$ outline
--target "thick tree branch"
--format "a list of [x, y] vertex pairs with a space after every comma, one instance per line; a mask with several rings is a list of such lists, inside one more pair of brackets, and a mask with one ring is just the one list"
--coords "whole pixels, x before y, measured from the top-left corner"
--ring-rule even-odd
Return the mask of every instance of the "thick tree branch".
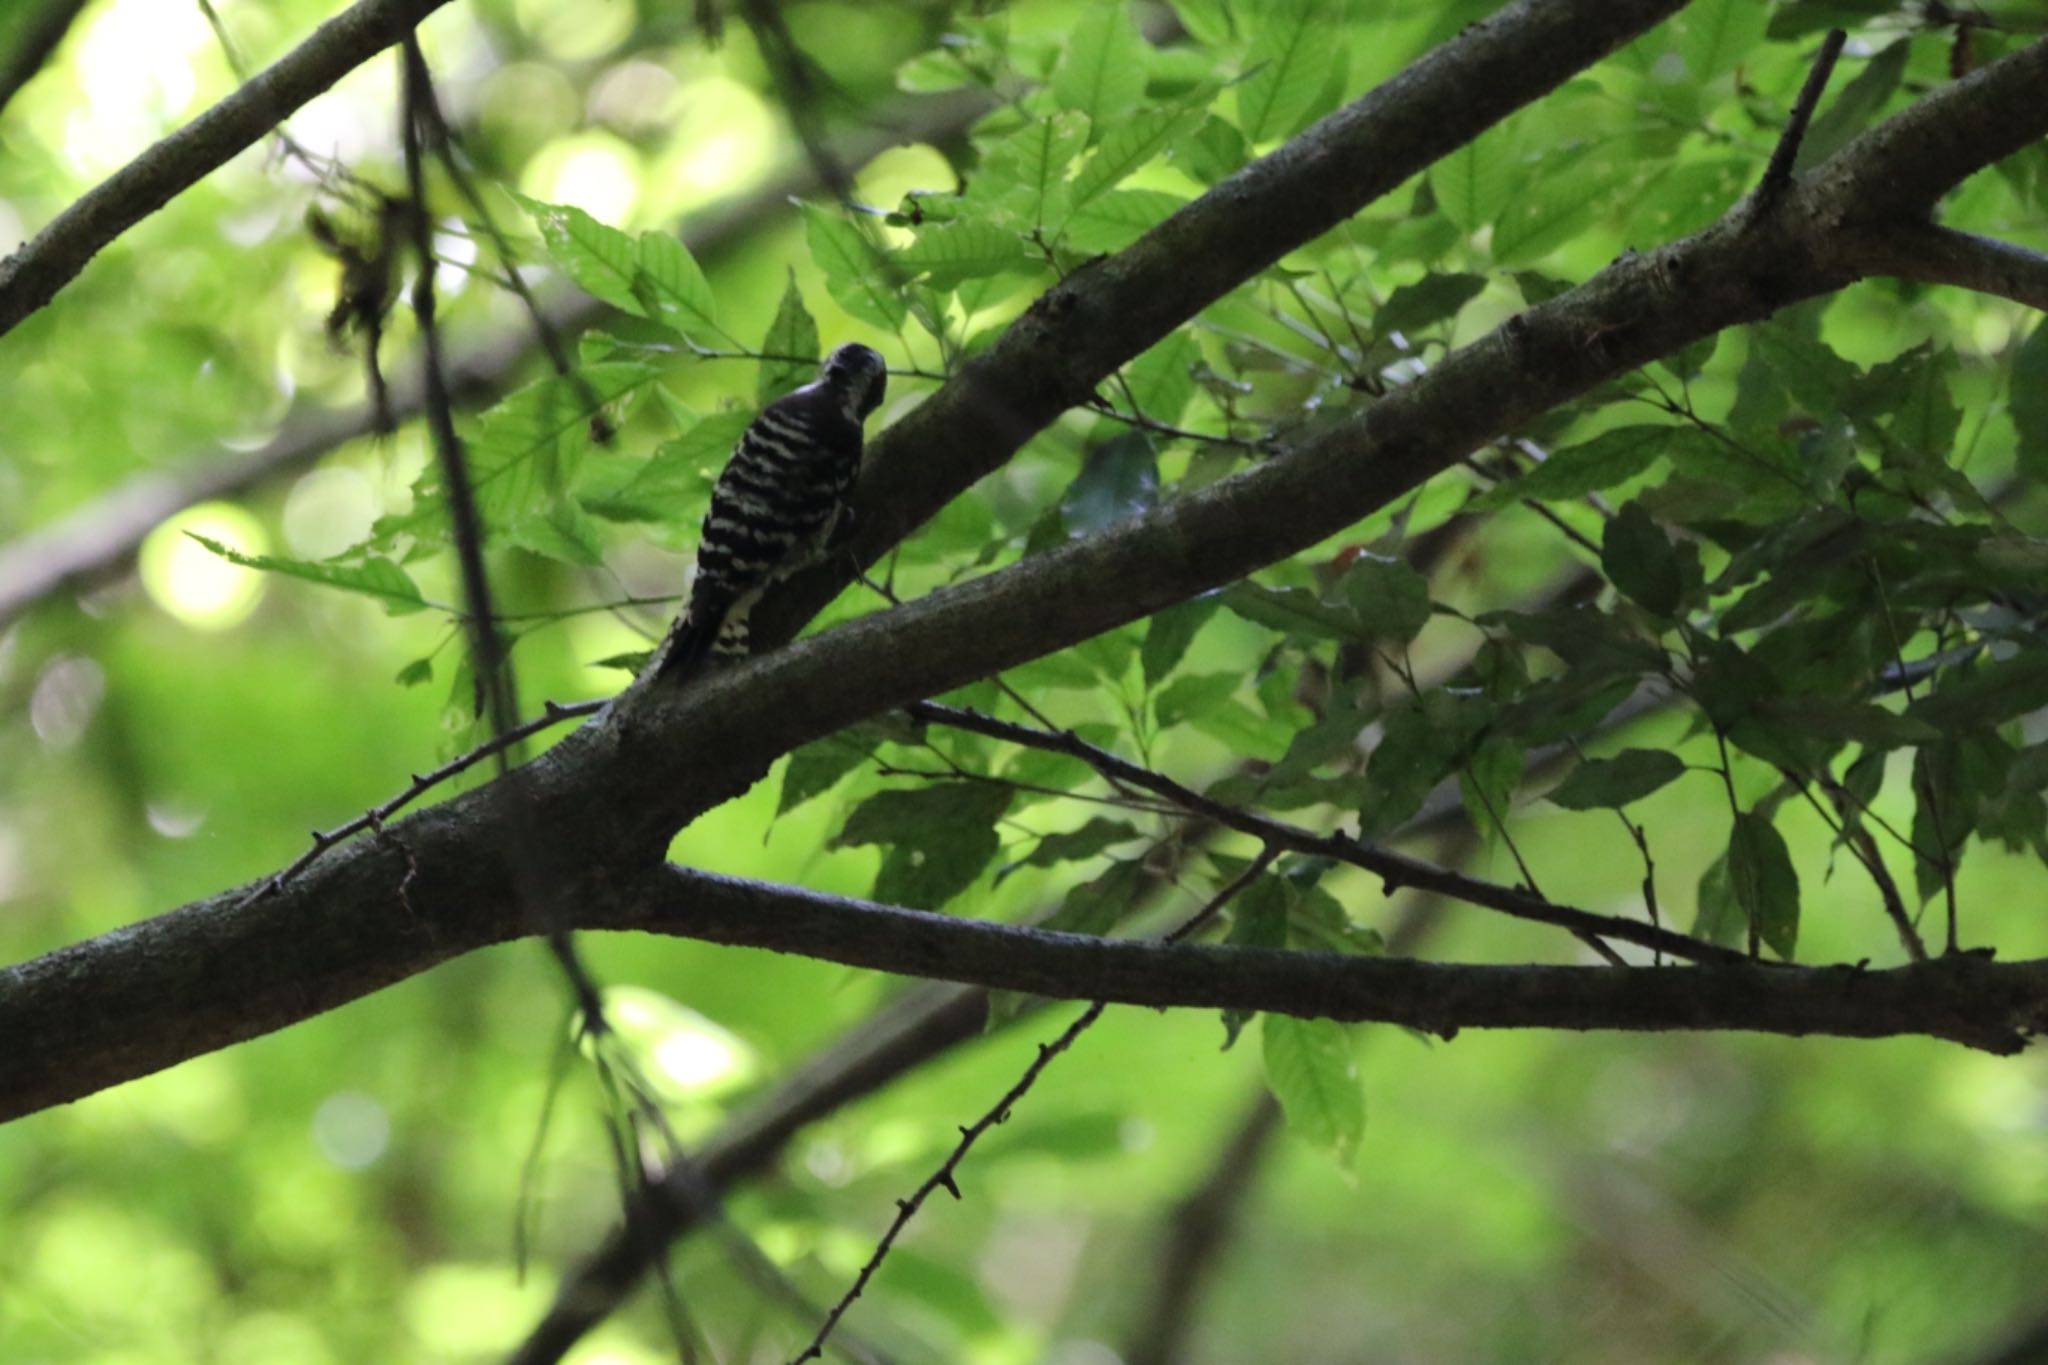
[[1839, 248], [1842, 258], [1861, 273], [1955, 286], [2048, 311], [2048, 255], [2012, 244], [1924, 222], [1911, 222], [1843, 233]]
[[[281, 432], [257, 450], [226, 461], [197, 455], [170, 469], [140, 475], [54, 522], [0, 546], [0, 627], [49, 594], [91, 581], [126, 564], [149, 531], [186, 506], [240, 492], [311, 463], [346, 441], [374, 433], [379, 414], [366, 402], [346, 409], [317, 409], [293, 416]], [[705, 209], [684, 226], [681, 236], [695, 257], [712, 259], [789, 214], [789, 198], [816, 191], [817, 183], [807, 164], [792, 167], [754, 192]], [[953, 135], [987, 108], [987, 99], [971, 94], [918, 101], [887, 112], [877, 121], [884, 130], [849, 137], [835, 152], [856, 167], [902, 141], [923, 141]], [[447, 378], [452, 397], [461, 402], [485, 402], [507, 390], [539, 349], [533, 332], [518, 328], [451, 359]], [[544, 325], [570, 335], [603, 322], [613, 310], [581, 293], [543, 305]], [[423, 411], [416, 364], [393, 367], [407, 376], [393, 383], [387, 409], [395, 422], [409, 421]]]
[[[1293, 250], [1329, 230], [1496, 123], [1684, 7], [1685, 0], [1518, 0], [1417, 60], [1397, 76], [1221, 182], [1117, 255], [1092, 263], [1046, 293], [984, 354], [870, 445], [855, 502], [859, 529], [848, 549], [863, 564], [872, 562], [1069, 409], [1086, 404], [1109, 375], [1205, 307]], [[799, 577], [752, 613], [754, 639], [765, 644], [784, 640], [853, 579], [844, 559]]]
[[[1304, 447], [1092, 537], [705, 678], [679, 692], [640, 685], [526, 769], [532, 827], [547, 830], [600, 907], [657, 860], [675, 828], [754, 782], [776, 755], [872, 714], [953, 688], [1151, 612], [1318, 542], [1536, 414], [1688, 342], [1846, 284], [1854, 271], [1829, 257], [1836, 223], [1872, 220], [1854, 186], [1886, 186], [1898, 171], [1874, 151], [1893, 145], [1884, 126], [1792, 185], [1778, 211], [1763, 221], [1727, 219], [1674, 245], [1619, 261], [1585, 285], [1522, 315]], [[484, 789], [414, 815], [318, 864], [290, 887], [237, 913], [233, 891], [25, 965], [0, 979], [0, 1033], [22, 1042], [0, 1061], [5, 1113], [55, 1103], [313, 1014], [511, 932], [504, 907], [516, 903]], [[1543, 1022], [1539, 986], [1579, 980], [1542, 974], [1484, 979], [1504, 992], [1475, 1001], [1468, 1018], [1459, 995], [1381, 996], [1355, 980], [1269, 980], [1281, 1002], [1241, 997], [1244, 983], [1217, 961], [1182, 979], [1200, 1002], [1261, 1008], [1329, 1004], [1355, 1017], [1430, 1017], [1446, 1026]], [[1995, 127], [1995, 146], [2048, 125], [2046, 41], [1976, 73], [1967, 110], [1939, 93], [1928, 100]], [[1702, 1000], [1666, 997], [1659, 1026], [1736, 1026], [1809, 1032], [1847, 1022], [1799, 1014], [1776, 974], [1734, 967], [1699, 969], [1692, 981], [1779, 981], [1740, 998], [1752, 1014], [1685, 1013]], [[1008, 407], [991, 414], [943, 395], [932, 404], [951, 414], [906, 421], [933, 436], [933, 464], [947, 478], [977, 441], [1011, 441]], [[2029, 1007], [2024, 968], [1983, 967], [1971, 1040], [2008, 1042]], [[955, 928], [944, 945], [904, 943], [906, 958], [868, 964], [957, 977]], [[1137, 981], [1071, 981], [1067, 991], [1042, 979], [988, 984], [1150, 1003]], [[1941, 1012], [1940, 972], [1975, 973], [1979, 966], [1938, 963], [1853, 978], [1930, 986], [1921, 1008]], [[1582, 1026], [1621, 1026], [1640, 1001], [1570, 996]], [[1079, 343], [1039, 309], [1014, 331], [1054, 349]], [[1095, 944], [1081, 956], [1137, 970], [1144, 946]], [[1118, 257], [1084, 273], [1116, 296], [1124, 267]], [[1037, 375], [1061, 369], [1023, 341], [1013, 341]], [[1947, 148], [1955, 175], [1984, 158]], [[1180, 243], [1189, 260], [1208, 259], [1201, 240]], [[847, 962], [837, 943], [821, 940], [818, 954]], [[1091, 297], [1073, 282], [1052, 297]], [[1313, 158], [1296, 166], [1304, 174], [1327, 173]], [[1269, 186], [1291, 208], [1288, 183]]]
[[133, 225], [261, 139], [283, 119], [401, 37], [449, 0], [363, 0], [317, 29], [306, 41], [185, 127], [169, 135], [68, 207], [36, 236], [0, 264], [0, 336], [47, 303], [103, 248]]

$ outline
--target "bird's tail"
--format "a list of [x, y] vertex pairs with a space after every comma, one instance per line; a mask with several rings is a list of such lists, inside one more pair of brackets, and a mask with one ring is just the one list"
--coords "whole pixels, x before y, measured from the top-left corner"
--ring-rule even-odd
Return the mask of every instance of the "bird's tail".
[[709, 655], [717, 637], [718, 626], [716, 622], [701, 622], [691, 613], [686, 612], [671, 631], [662, 659], [657, 666], [655, 676], [658, 681], [672, 680], [691, 672]]

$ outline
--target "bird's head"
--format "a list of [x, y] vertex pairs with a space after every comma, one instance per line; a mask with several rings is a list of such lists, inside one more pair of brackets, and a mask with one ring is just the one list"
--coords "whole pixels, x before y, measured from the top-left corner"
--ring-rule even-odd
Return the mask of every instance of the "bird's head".
[[862, 421], [881, 404], [886, 390], [886, 367], [882, 356], [870, 347], [855, 342], [837, 347], [824, 361], [818, 382], [836, 396], [849, 416], [857, 422]]

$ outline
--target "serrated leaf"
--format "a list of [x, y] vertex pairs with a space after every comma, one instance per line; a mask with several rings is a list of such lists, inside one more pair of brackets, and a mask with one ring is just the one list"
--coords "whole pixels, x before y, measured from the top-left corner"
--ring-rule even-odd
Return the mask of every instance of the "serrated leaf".
[[1245, 64], [1250, 73], [1236, 88], [1238, 123], [1248, 141], [1255, 144], [1292, 135], [1307, 118], [1335, 72], [1343, 49], [1334, 26], [1338, 8], [1328, 0], [1273, 0], [1262, 8]]
[[1482, 276], [1452, 272], [1431, 274], [1421, 281], [1396, 288], [1374, 315], [1372, 321], [1375, 332], [1382, 334], [1417, 331], [1453, 317], [1462, 306], [1483, 291], [1487, 280]]
[[1384, 641], [1405, 642], [1414, 639], [1428, 622], [1432, 609], [1426, 579], [1404, 561], [1361, 552], [1347, 568], [1329, 595], [1348, 606], [1364, 636]]
[[1494, 222], [1516, 190], [1512, 164], [1514, 141], [1511, 129], [1497, 124], [1436, 163], [1427, 172], [1430, 188], [1441, 211], [1468, 235]]
[[558, 496], [547, 500], [539, 506], [515, 512], [503, 522], [499, 532], [505, 542], [540, 556], [581, 567], [595, 567], [603, 562], [602, 537], [593, 518], [573, 498]]
[[622, 310], [640, 316], [650, 316], [648, 308], [634, 289], [638, 271], [638, 250], [631, 235], [597, 221], [581, 208], [517, 196], [536, 221], [549, 256], [588, 294]]
[[1701, 0], [1684, 8], [1674, 22], [1678, 45], [1692, 79], [1702, 82], [1736, 65], [1763, 39], [1770, 14], [1769, 8], [1749, 0]]
[[1081, 471], [1061, 496], [1059, 507], [1062, 520], [1069, 537], [1095, 533], [1114, 523], [1140, 515], [1157, 503], [1159, 484], [1156, 453], [1145, 432], [1126, 432], [1087, 451]]
[[807, 242], [813, 259], [826, 277], [828, 291], [840, 306], [857, 318], [888, 331], [895, 331], [909, 315], [902, 291], [889, 283], [890, 265], [886, 254], [851, 224], [819, 206], [803, 204]]
[[1140, 837], [1140, 831], [1125, 821], [1097, 816], [1078, 829], [1050, 835], [1040, 840], [1029, 855], [1016, 865], [1046, 867], [1064, 862], [1081, 861], [1098, 856], [1110, 848]]
[[756, 400], [763, 406], [811, 381], [815, 376], [821, 356], [820, 336], [816, 323], [807, 308], [791, 270], [775, 316], [761, 345], [764, 356], [785, 358], [760, 361]]
[[1086, 162], [1082, 165], [1071, 184], [1071, 201], [1077, 211], [1163, 151], [1193, 118], [1196, 111], [1185, 103], [1171, 107], [1141, 110], [1104, 134]]
[[914, 274], [924, 274], [935, 289], [951, 289], [968, 279], [988, 276], [1029, 264], [1022, 242], [1016, 234], [984, 222], [962, 221], [922, 229], [911, 244], [898, 250], [893, 257], [897, 264]]
[[1139, 35], [1124, 3], [1097, 3], [1086, 7], [1064, 38], [1062, 55], [1050, 82], [1050, 92], [1060, 105], [1086, 115], [1097, 128], [1106, 127], [1131, 111], [1144, 95], [1149, 47]]
[[648, 303], [646, 315], [666, 324], [683, 335], [702, 342], [725, 336], [716, 319], [715, 301], [711, 287], [699, 264], [676, 236], [651, 231], [640, 236], [637, 246], [638, 273], [634, 290]]
[[525, 512], [546, 497], [564, 493], [582, 455], [591, 448], [590, 420], [653, 381], [654, 369], [638, 362], [608, 362], [581, 367], [569, 376], [554, 376], [519, 389], [464, 426], [463, 438], [479, 510], [488, 524], [496, 525]]
[[1070, 109], [1033, 121], [990, 148], [984, 158], [981, 175], [969, 185], [969, 201], [1016, 214], [1033, 229], [1066, 217], [1069, 205], [1066, 176], [1075, 158], [1085, 149], [1090, 131], [1089, 118]]
[[1907, 715], [1942, 730], [1967, 724], [1996, 725], [2048, 706], [2048, 651], [2035, 648], [2020, 651], [2004, 659], [1978, 664], [1966, 671], [1944, 672], [1934, 691], [1908, 707]]
[[1799, 920], [1799, 883], [1783, 838], [1768, 818], [1753, 811], [1743, 813], [1736, 818], [1727, 856], [1727, 875], [1736, 903], [1764, 943], [1788, 962], [1794, 958]]
[[959, 782], [878, 793], [857, 807], [830, 842], [831, 848], [880, 843], [888, 849], [876, 881], [875, 896], [881, 902], [934, 910], [971, 885], [1001, 849], [994, 825], [1011, 804], [1012, 792], [997, 784]]
[[1346, 1173], [1353, 1168], [1365, 1127], [1365, 1105], [1350, 1034], [1344, 1025], [1328, 1019], [1303, 1019], [1268, 1013], [1261, 1020], [1262, 1058], [1268, 1084], [1286, 1116], [1290, 1129], [1317, 1147], [1328, 1150]]
[[1178, 665], [1196, 634], [1214, 615], [1220, 604], [1212, 593], [1164, 609], [1151, 617], [1140, 649], [1140, 662], [1143, 679], [1148, 690], [1157, 686]]
[[1155, 422], [1177, 424], [1196, 391], [1195, 368], [1202, 362], [1200, 347], [1185, 330], [1176, 330], [1132, 360], [1125, 368], [1123, 389], [1128, 389], [1128, 398], [1137, 405], [1138, 414]]
[[1587, 760], [1572, 771], [1563, 782], [1546, 794], [1546, 800], [1572, 810], [1621, 808], [1652, 793], [1685, 773], [1685, 763], [1675, 754], [1662, 750], [1626, 749], [1610, 758]]
[[284, 575], [376, 598], [384, 603], [389, 614], [398, 615], [420, 610], [427, 605], [417, 586], [403, 569], [388, 559], [372, 556], [356, 566], [306, 561], [261, 554], [248, 554], [190, 530], [184, 534], [218, 557], [244, 568]]
[[873, 737], [863, 734], [857, 726], [853, 731], [844, 732], [801, 746], [792, 752], [785, 767], [775, 814], [778, 818], [807, 801], [827, 791], [870, 757], [874, 747]]
[[1635, 425], [1611, 429], [1580, 443], [1551, 453], [1543, 462], [1513, 480], [1506, 481], [1473, 500], [1471, 511], [1491, 511], [1522, 499], [1561, 500], [1608, 489], [1644, 473], [1673, 443], [1686, 439], [1687, 433], [1669, 426]]
[[1151, 189], [1112, 190], [1095, 196], [1068, 216], [1061, 230], [1067, 244], [1079, 250], [1104, 254], [1122, 249], [1164, 220], [1188, 203], [1184, 196]]
[[1225, 120], [1211, 113], [1193, 132], [1182, 139], [1176, 154], [1177, 162], [1195, 178], [1206, 184], [1213, 184], [1240, 169], [1251, 155], [1241, 131]]
[[1222, 604], [1234, 613], [1252, 622], [1283, 633], [1308, 635], [1347, 641], [1361, 640], [1361, 631], [1349, 609], [1329, 606], [1309, 590], [1294, 587], [1274, 589], [1243, 580], [1224, 589], [1220, 595]]
[[1141, 860], [1134, 859], [1114, 864], [1098, 877], [1073, 887], [1043, 926], [1047, 929], [1100, 936], [1115, 928], [1130, 911], [1146, 880], [1146, 874]]
[[636, 474], [598, 510], [617, 519], [659, 520], [682, 525], [703, 514], [711, 485], [755, 415], [752, 411], [743, 410], [713, 414], [698, 421], [682, 436], [662, 444]]
[[1155, 723], [1162, 729], [1170, 728], [1189, 719], [1206, 713], [1233, 695], [1245, 682], [1244, 674], [1233, 672], [1210, 673], [1187, 675], [1177, 678], [1160, 690], [1153, 702]]
[[1671, 542], [1637, 501], [1625, 504], [1606, 527], [1601, 550], [1602, 570], [1617, 589], [1650, 612], [1666, 618], [1675, 615], [1684, 593], [1685, 580]]

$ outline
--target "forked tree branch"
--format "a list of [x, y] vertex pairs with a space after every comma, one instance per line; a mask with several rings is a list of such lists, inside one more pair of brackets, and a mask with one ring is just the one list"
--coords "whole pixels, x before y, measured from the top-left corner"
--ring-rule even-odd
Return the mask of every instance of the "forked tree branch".
[[[1893, 203], [1902, 145], [1932, 146], [1950, 184], [2048, 126], [2048, 43], [2037, 43], [1927, 97], [1908, 119], [1924, 136], [1901, 144], [1890, 123], [1811, 172], [1761, 221], [1734, 216], [1653, 253], [1625, 258], [1289, 454], [1166, 504], [1143, 518], [707, 677], [679, 693], [640, 685], [525, 770], [531, 827], [547, 830], [580, 879], [565, 897], [600, 927], [641, 889], [675, 829], [755, 781], [776, 756], [845, 724], [969, 682], [1144, 615], [1317, 543], [1525, 420], [1690, 341], [1830, 291], [1856, 276], [1830, 253], [1842, 223], [1882, 223], [1858, 186], [1881, 186], [1880, 204]], [[416, 814], [336, 854], [279, 894], [237, 912], [237, 891], [197, 903], [0, 976], [0, 1092], [12, 1114], [93, 1090], [302, 1018], [485, 943], [515, 935], [504, 908], [517, 902], [485, 788]], [[1030, 956], [1009, 935], [1021, 932], [934, 918], [860, 916], [836, 902], [831, 912], [799, 917], [817, 941], [766, 943], [771, 914], [731, 926], [663, 915], [660, 928], [1008, 988], [1142, 1003], [1183, 1003], [1396, 1019], [1425, 1026], [1735, 1027], [1865, 1034], [1917, 1029], [2008, 1049], [2040, 1021], [2042, 965], [1923, 963], [1892, 973], [1745, 967], [1639, 970], [1429, 969], [1084, 940], [1039, 945]], [[978, 364], [889, 433], [891, 457], [864, 496], [902, 488], [906, 506], [887, 513], [897, 535], [926, 516], [993, 449], [1000, 460], [1027, 434], [1015, 424], [1050, 421], [1092, 364], [1111, 364], [1157, 339], [1159, 271], [1174, 252], [1190, 275], [1220, 259], [1255, 270], [1273, 241], [1271, 223], [1294, 221], [1292, 191], [1337, 179], [1328, 141], [1352, 135], [1355, 107], [1254, 164], [1123, 254], [1078, 274], [1039, 304], [996, 348], [1017, 363], [992, 371]], [[1466, 91], [1472, 74], [1540, 94], [1557, 41], [1579, 41], [1586, 62], [1626, 34], [1609, 23], [1654, 18], [1651, 6], [1531, 0], [1464, 34], [1392, 84], [1413, 90], [1416, 70]], [[1443, 149], [1436, 124], [1370, 152], [1400, 178]], [[1506, 26], [1538, 23], [1534, 78], [1489, 46]], [[702, 900], [706, 884], [670, 872], [656, 885]], [[1981, 144], [1962, 144], [1940, 128], [1944, 118], [1986, 130]], [[1470, 39], [1474, 64], [1462, 82], [1441, 68]], [[1254, 189], [1290, 206], [1288, 215], [1246, 212]], [[1459, 115], [1427, 98], [1412, 110], [1428, 120]]]

